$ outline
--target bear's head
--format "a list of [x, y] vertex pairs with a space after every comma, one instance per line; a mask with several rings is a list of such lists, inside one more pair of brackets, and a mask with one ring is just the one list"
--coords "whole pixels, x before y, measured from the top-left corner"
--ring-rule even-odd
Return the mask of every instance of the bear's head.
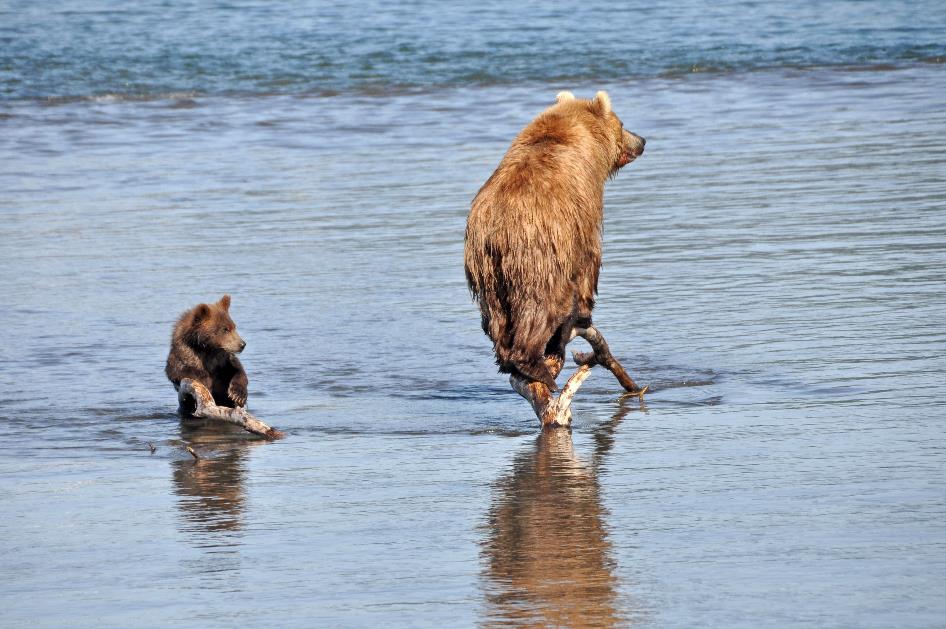
[[623, 123], [612, 110], [610, 98], [605, 91], [598, 91], [594, 99], [586, 100], [577, 99], [571, 92], [563, 91], [556, 96], [556, 105], [576, 110], [582, 114], [581, 118], [604, 147], [611, 165], [610, 175], [614, 175], [619, 169], [633, 161], [643, 153], [646, 142], [644, 138], [625, 129]]
[[188, 326], [187, 334], [193, 345], [208, 349], [219, 349], [233, 354], [240, 353], [247, 345], [237, 332], [235, 324], [229, 314], [231, 299], [229, 295], [224, 295], [219, 301], [213, 304], [200, 304], [191, 311], [191, 320]]

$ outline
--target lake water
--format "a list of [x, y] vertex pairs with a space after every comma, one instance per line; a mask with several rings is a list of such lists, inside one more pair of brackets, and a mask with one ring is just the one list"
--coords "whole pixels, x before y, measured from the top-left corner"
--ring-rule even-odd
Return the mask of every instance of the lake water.
[[[807, 2], [775, 7], [736, 2], [614, 9], [600, 2], [554, 10], [536, 5], [363, 4], [356, 10], [306, 3], [143, 3], [132, 10], [87, 0], [52, 9], [17, 1], [0, 6], [0, 422], [0, 626], [355, 626], [932, 627], [946, 624], [946, 222], [946, 8], [934, 2]], [[643, 404], [623, 399], [611, 374], [596, 370], [575, 397], [573, 430], [541, 433], [530, 408], [497, 372], [462, 270], [463, 231], [470, 201], [518, 131], [562, 89], [587, 97], [605, 88], [628, 128], [647, 138], [647, 152], [606, 187], [604, 257], [596, 322], [635, 379], [652, 387]], [[180, 424], [173, 389], [162, 374], [171, 327], [179, 311], [228, 292], [244, 339], [252, 411], [289, 435], [265, 444], [228, 429]]]

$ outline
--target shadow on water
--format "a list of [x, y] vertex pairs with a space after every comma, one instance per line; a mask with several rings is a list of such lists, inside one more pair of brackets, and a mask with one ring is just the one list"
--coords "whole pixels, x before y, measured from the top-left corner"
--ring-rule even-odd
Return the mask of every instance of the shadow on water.
[[593, 432], [594, 450], [591, 464], [584, 463], [575, 452], [570, 431], [563, 429], [544, 430], [537, 438], [534, 447], [516, 456], [512, 473], [496, 482], [483, 547], [487, 611], [486, 626], [511, 624], [533, 626], [625, 626], [630, 619], [619, 600], [619, 584], [605, 520], [607, 512], [602, 505], [598, 474], [603, 462], [614, 443], [614, 433], [619, 423], [636, 405], [626, 400], [611, 419]]

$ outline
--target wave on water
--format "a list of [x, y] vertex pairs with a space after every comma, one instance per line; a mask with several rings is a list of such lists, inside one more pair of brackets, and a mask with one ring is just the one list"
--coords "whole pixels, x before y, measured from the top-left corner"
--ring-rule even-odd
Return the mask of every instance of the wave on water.
[[[202, 99], [219, 97], [228, 98], [265, 98], [281, 96], [309, 98], [328, 98], [348, 94], [369, 97], [400, 96], [426, 93], [440, 89], [537, 85], [561, 85], [573, 88], [590, 82], [596, 85], [657, 78], [668, 80], [683, 79], [697, 75], [722, 77], [763, 72], [795, 71], [804, 72], [828, 69], [840, 72], [890, 72], [922, 65], [938, 65], [946, 63], [946, 55], [905, 58], [897, 62], [821, 63], [762, 64], [747, 66], [708, 61], [671, 65], [658, 71], [637, 74], [616, 72], [592, 74], [577, 71], [573, 74], [503, 76], [497, 73], [479, 72], [464, 75], [434, 83], [353, 83], [343, 88], [326, 88], [317, 83], [301, 81], [287, 86], [285, 90], [255, 89], [251, 84], [238, 89], [215, 89], [211, 86], [180, 91], [166, 89], [156, 85], [151, 92], [141, 88], [125, 93], [117, 89], [84, 94], [78, 93], [41, 95], [18, 95], [6, 98], [0, 97], [0, 103], [36, 103], [47, 106], [87, 103], [104, 105], [127, 103], [164, 103], [171, 109], [188, 109], [200, 107]], [[0, 121], [13, 118], [15, 114], [0, 111]]]
[[156, 91], [152, 93], [145, 93], [139, 92], [128, 93], [116, 92], [97, 93], [86, 95], [71, 95], [49, 96], [38, 99], [45, 105], [59, 105], [85, 102], [97, 104], [134, 103], [142, 103], [160, 101], [173, 101], [172, 108], [187, 108], [199, 106], [197, 99], [205, 95], [196, 91]]

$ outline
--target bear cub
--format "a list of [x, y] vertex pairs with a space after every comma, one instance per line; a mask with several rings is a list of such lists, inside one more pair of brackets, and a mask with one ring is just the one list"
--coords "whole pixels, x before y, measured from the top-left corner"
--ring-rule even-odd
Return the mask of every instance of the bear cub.
[[241, 363], [236, 355], [244, 349], [246, 344], [237, 332], [235, 324], [229, 314], [231, 299], [229, 295], [225, 295], [215, 304], [200, 304], [182, 314], [174, 327], [165, 372], [178, 391], [181, 379], [189, 378], [202, 383], [211, 393], [217, 406], [236, 407], [246, 406], [248, 379]]

